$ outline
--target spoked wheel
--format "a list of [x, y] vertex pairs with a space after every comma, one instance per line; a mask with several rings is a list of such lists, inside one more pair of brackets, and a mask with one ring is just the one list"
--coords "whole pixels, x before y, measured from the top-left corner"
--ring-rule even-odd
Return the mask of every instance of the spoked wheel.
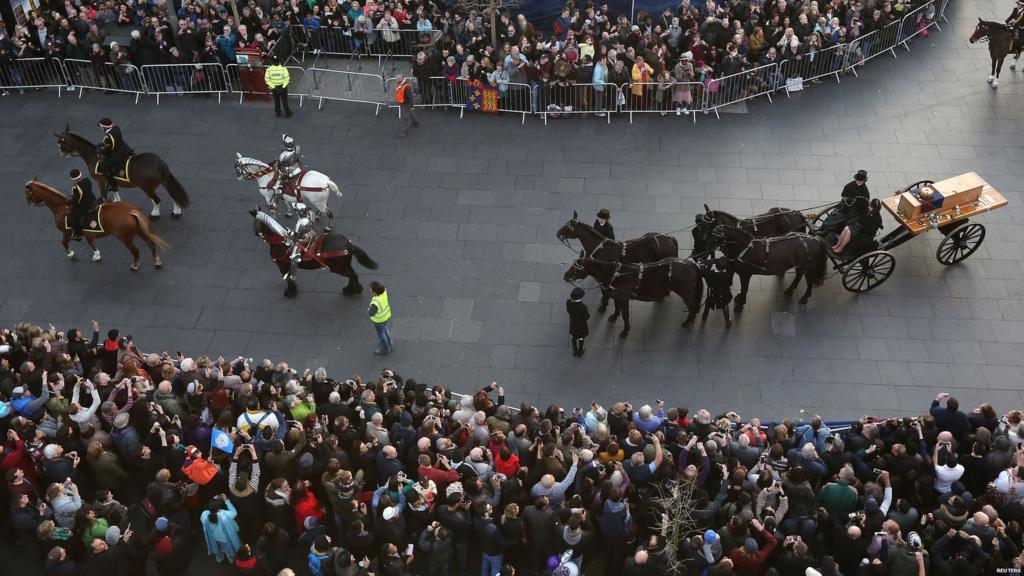
[[982, 244], [986, 235], [985, 227], [977, 223], [971, 223], [960, 227], [948, 233], [937, 248], [936, 257], [939, 262], [944, 265], [950, 265], [958, 263], [972, 255]]
[[842, 282], [845, 289], [851, 292], [857, 293], [869, 291], [886, 281], [892, 274], [895, 268], [895, 259], [888, 251], [876, 250], [858, 257], [844, 267]]

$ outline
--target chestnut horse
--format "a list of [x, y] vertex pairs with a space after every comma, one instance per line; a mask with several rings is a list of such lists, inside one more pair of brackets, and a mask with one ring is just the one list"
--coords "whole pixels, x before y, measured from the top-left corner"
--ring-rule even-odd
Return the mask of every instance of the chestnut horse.
[[993, 88], [997, 88], [1000, 74], [1005, 58], [1009, 53], [1014, 53], [1018, 59], [1024, 46], [1016, 42], [1015, 33], [1003, 23], [983, 20], [980, 17], [978, 23], [969, 41], [972, 45], [980, 40], [988, 40], [991, 63], [991, 70], [987, 80]]
[[[150, 223], [142, 212], [130, 203], [120, 201], [103, 204], [95, 226], [87, 226], [83, 233], [84, 238], [93, 250], [92, 262], [100, 261], [101, 255], [94, 243], [95, 239], [111, 235], [117, 237], [131, 253], [133, 258], [130, 270], [138, 271], [140, 267], [139, 260], [139, 252], [134, 243], [135, 235], [140, 236], [151, 249], [155, 267], [159, 269], [162, 263], [157, 251], [169, 249], [169, 245], [155, 233]], [[46, 205], [54, 215], [55, 226], [63, 234], [62, 243], [65, 253], [69, 258], [73, 258], [75, 254], [68, 245], [73, 232], [66, 224], [65, 219], [70, 210], [70, 201], [67, 196], [47, 185], [33, 179], [25, 184], [25, 195], [27, 203], [33, 206]]]

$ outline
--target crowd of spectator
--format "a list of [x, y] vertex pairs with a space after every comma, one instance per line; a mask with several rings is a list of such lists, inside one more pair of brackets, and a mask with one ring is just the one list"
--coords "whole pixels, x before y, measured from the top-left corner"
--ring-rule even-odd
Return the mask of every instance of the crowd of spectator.
[[[1024, 484], [1024, 417], [1016, 409], [1001, 417], [986, 403], [965, 414], [956, 399], [941, 393], [921, 418], [860, 419], [838, 434], [821, 421], [772, 423], [664, 404], [573, 407], [506, 406], [504, 389], [496, 382], [465, 396], [385, 370], [378, 375], [330, 377], [323, 369], [299, 373], [284, 363], [148, 353], [113, 329], [100, 341], [100, 325], [93, 323], [91, 334], [22, 324], [0, 333], [0, 431], [5, 437], [0, 463], [4, 481], [4, 539], [50, 575], [145, 575], [150, 563], [161, 576], [184, 575], [197, 554], [209, 554], [229, 575], [438, 575], [661, 575], [684, 559], [680, 574], [727, 576], [939, 575], [978, 576], [1021, 567]], [[673, 504], [662, 499], [672, 493], [689, 495]]]
[[[658, 13], [613, 14], [605, 4], [569, 2], [553, 22], [531, 23], [522, 15], [501, 10], [492, 29], [488, 12], [426, 0], [367, 0], [252, 0], [239, 4], [239, 22], [222, 0], [183, 0], [176, 12], [177, 27], [170, 23], [166, 2], [60, 2], [49, 0], [28, 15], [28, 25], [18, 25], [12, 37], [0, 29], [0, 73], [9, 81], [14, 58], [57, 57], [90, 61], [96, 71], [111, 63], [154, 64], [235, 63], [238, 48], [257, 48], [266, 53], [282, 45], [284, 55], [297, 46], [317, 52], [356, 54], [413, 54], [412, 68], [422, 97], [430, 103], [446, 98], [434, 78], [479, 80], [496, 86], [505, 100], [524, 85], [542, 90], [545, 104], [603, 112], [628, 102], [633, 109], [688, 112], [697, 90], [730, 92], [729, 96], [779, 87], [785, 80], [777, 71], [734, 85], [718, 83], [714, 80], [768, 64], [797, 59], [815, 65], [814, 73], [830, 72], [842, 65], [842, 55], [819, 56], [831, 46], [843, 45], [896, 21], [926, 0], [722, 0], [685, 0]], [[131, 28], [129, 46], [106, 41], [108, 23]], [[630, 85], [628, 94], [604, 89], [605, 84]]]

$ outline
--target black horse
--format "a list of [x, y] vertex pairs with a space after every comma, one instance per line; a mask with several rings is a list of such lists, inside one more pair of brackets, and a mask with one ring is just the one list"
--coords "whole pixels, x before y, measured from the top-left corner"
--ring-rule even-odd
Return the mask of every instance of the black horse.
[[564, 276], [566, 282], [575, 282], [592, 275], [615, 302], [615, 312], [608, 319], [613, 323], [621, 313], [625, 325], [618, 336], [625, 337], [630, 331], [629, 301], [633, 299], [644, 301], [660, 301], [672, 292], [680, 296], [686, 305], [688, 314], [681, 326], [687, 327], [692, 324], [700, 308], [703, 291], [703, 280], [698, 266], [690, 261], [677, 258], [668, 258], [652, 263], [634, 263], [601, 261], [590, 258], [576, 259]]
[[[557, 240], [567, 244], [568, 239], [578, 239], [583, 247], [581, 256], [609, 262], [647, 263], [656, 262], [664, 259], [678, 257], [678, 241], [673, 236], [655, 233], [649, 233], [639, 238], [622, 241], [608, 239], [591, 226], [579, 220], [575, 210], [572, 218], [556, 232]], [[602, 298], [597, 312], [605, 312], [610, 295], [602, 289]]]
[[1000, 22], [986, 21], [980, 19], [969, 40], [972, 45], [982, 39], [988, 39], [991, 64], [991, 70], [987, 81], [993, 88], [997, 87], [1002, 66], [1007, 55], [1012, 53], [1019, 57], [1024, 46], [1016, 41], [1015, 32], [1008, 28], [1006, 24]]
[[[365, 251], [340, 234], [328, 233], [317, 235], [316, 239], [303, 248], [303, 254], [296, 268], [307, 270], [327, 269], [334, 273], [347, 277], [349, 282], [342, 290], [342, 294], [353, 295], [362, 293], [363, 288], [352, 265], [353, 256], [363, 266], [371, 270], [377, 269], [378, 265]], [[279, 224], [268, 214], [254, 209], [249, 211], [253, 218], [254, 233], [268, 244], [271, 259], [276, 263], [287, 285], [284, 295], [292, 298], [297, 292], [290, 256], [292, 252], [291, 236], [288, 230]]]
[[819, 238], [807, 234], [794, 232], [777, 238], [755, 238], [750, 234], [736, 228], [720, 225], [715, 228], [712, 235], [712, 242], [715, 247], [720, 247], [740, 277], [741, 289], [734, 302], [734, 311], [741, 311], [744, 305], [751, 275], [780, 275], [791, 269], [796, 269], [796, 277], [785, 293], [792, 294], [802, 278], [806, 277], [807, 289], [799, 301], [802, 305], [810, 299], [813, 285], [819, 286], [823, 283], [827, 267], [827, 247]]
[[740, 219], [726, 212], [718, 210], [713, 210], [705, 204], [705, 213], [696, 215], [696, 224], [692, 231], [693, 239], [693, 255], [704, 255], [711, 247], [710, 239], [715, 227], [721, 225], [739, 229], [757, 238], [768, 238], [782, 236], [792, 232], [807, 232], [807, 223], [803, 214], [798, 211], [780, 207], [770, 208], [767, 212], [750, 218]]

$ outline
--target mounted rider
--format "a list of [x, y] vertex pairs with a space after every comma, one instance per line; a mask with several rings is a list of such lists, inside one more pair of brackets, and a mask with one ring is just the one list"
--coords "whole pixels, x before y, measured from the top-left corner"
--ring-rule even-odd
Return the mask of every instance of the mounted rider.
[[1020, 55], [1021, 48], [1024, 47], [1024, 0], [1017, 0], [1016, 4], [1010, 15], [1005, 21], [1007, 26], [1014, 34], [1015, 41], [1011, 48], [1011, 52], [1016, 52], [1011, 68], [1015, 67]]
[[79, 169], [72, 169], [69, 176], [74, 183], [71, 191], [70, 208], [67, 219], [72, 229], [72, 240], [81, 241], [83, 237], [83, 217], [96, 206], [96, 198], [92, 190], [92, 183]]
[[[102, 141], [98, 148], [102, 158], [97, 167], [97, 171], [106, 178], [106, 187], [105, 192], [116, 192], [118, 188], [116, 175], [120, 170], [125, 168], [128, 160], [135, 152], [124, 142], [120, 129], [108, 118], [104, 118], [99, 121], [98, 125], [104, 133]], [[123, 177], [129, 178], [126, 172]]]
[[282, 134], [282, 141], [283, 148], [275, 165], [278, 174], [278, 178], [275, 188], [277, 195], [282, 194], [286, 183], [300, 174], [306, 167], [304, 164], [300, 148], [293, 138], [286, 134]]
[[839, 204], [829, 215], [821, 225], [822, 232], [828, 235], [839, 234], [847, 224], [867, 212], [870, 194], [866, 185], [867, 177], [867, 172], [862, 169], [855, 174], [854, 179], [844, 187]]
[[289, 259], [293, 268], [299, 264], [303, 255], [310, 245], [316, 240], [317, 234], [315, 225], [317, 220], [318, 213], [302, 203], [295, 204], [297, 216], [294, 228], [290, 233], [291, 251], [289, 255]]

